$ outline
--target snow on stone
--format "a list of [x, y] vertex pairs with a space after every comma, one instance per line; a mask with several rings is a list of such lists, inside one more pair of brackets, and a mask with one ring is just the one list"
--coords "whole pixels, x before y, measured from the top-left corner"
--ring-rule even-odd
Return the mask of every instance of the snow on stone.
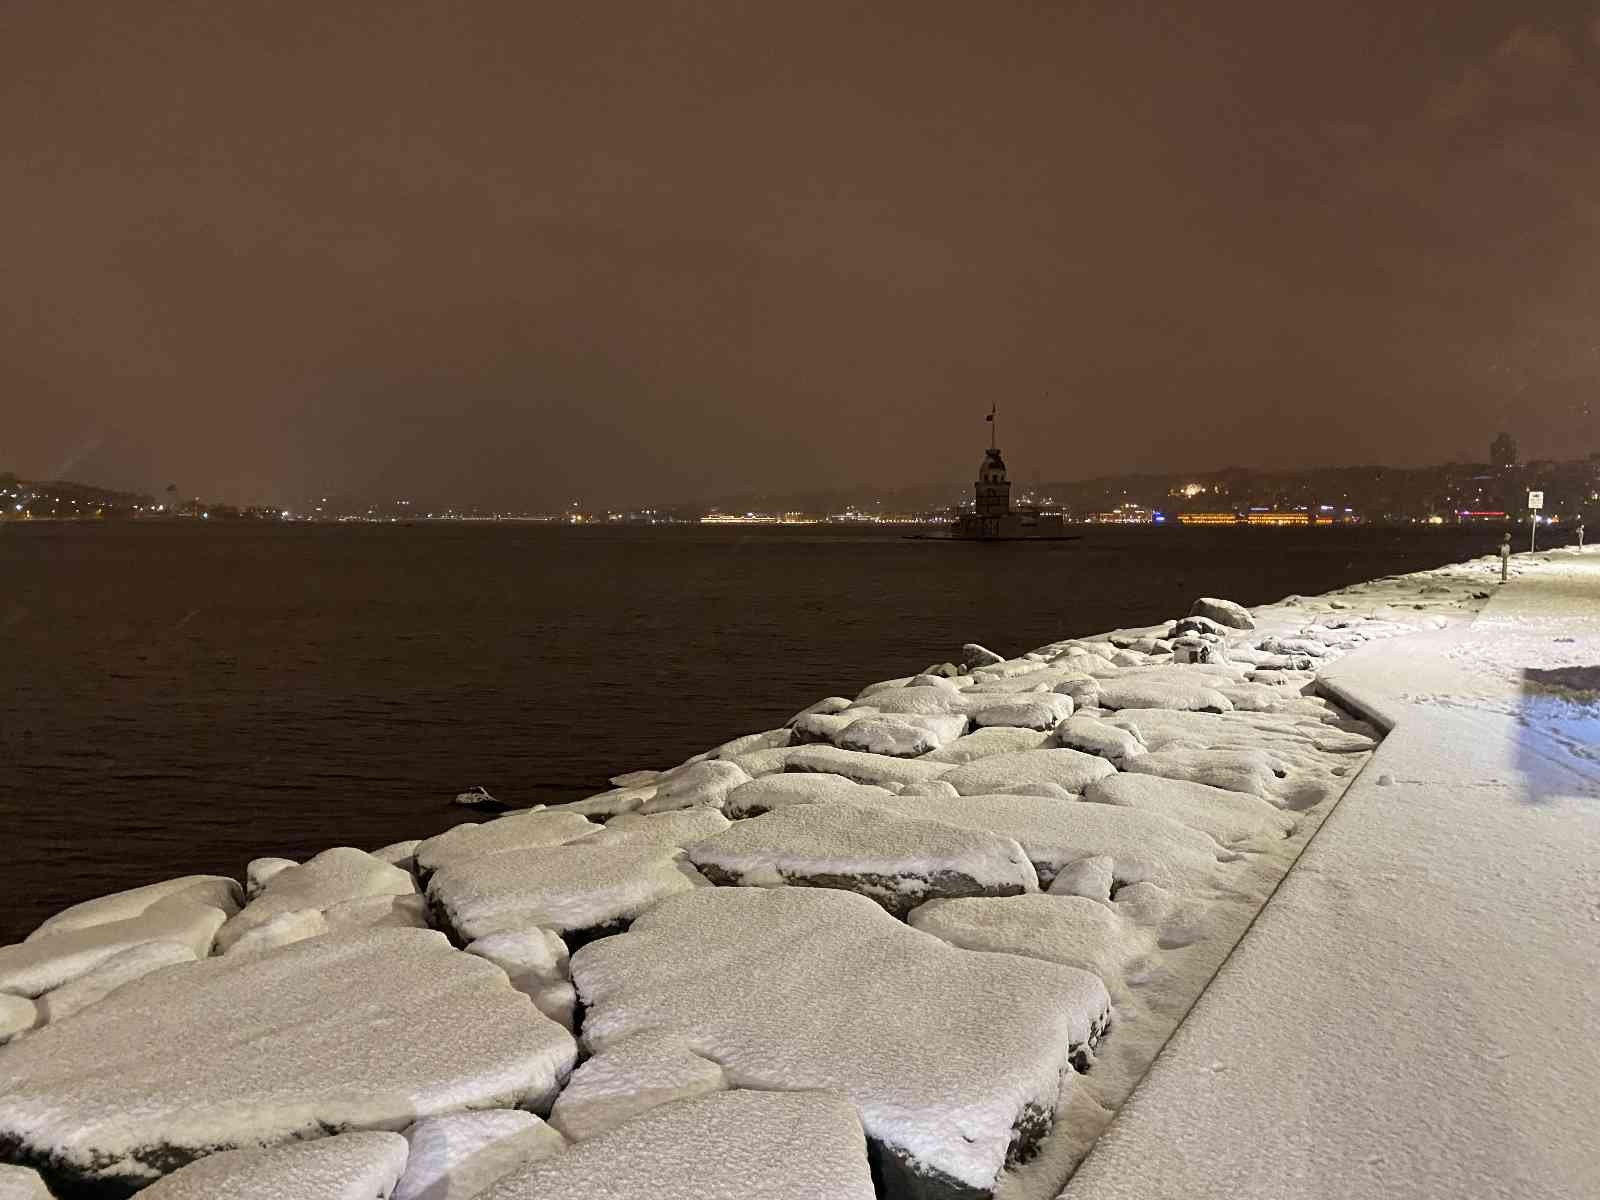
[[[956, 1184], [987, 1193], [1009, 1160], [1026, 1157], [1053, 1118], [1063, 1077], [1100, 1035], [1110, 1005], [1102, 982], [1090, 974], [1052, 963], [955, 949], [890, 917], [868, 899], [849, 893], [817, 888], [711, 888], [676, 897], [639, 919], [628, 933], [589, 944], [573, 956], [574, 977], [586, 1004], [585, 1039], [598, 1050], [644, 1030], [683, 1036], [694, 1051], [719, 1062], [732, 1086], [774, 1089], [820, 1088], [843, 1094], [854, 1104], [869, 1138], [879, 1144], [887, 1195], [933, 1195], [898, 1184]], [[666, 1107], [581, 1147], [617, 1151], [650, 1120], [714, 1101], [716, 1096]], [[767, 1129], [780, 1122], [744, 1122], [712, 1143], [711, 1159], [741, 1149], [752, 1128]], [[496, 1200], [547, 1194], [530, 1190], [490, 1194]], [[823, 1188], [792, 1193], [806, 1198], [839, 1194]]]
[[829, 696], [799, 711], [786, 723], [786, 727], [791, 727], [802, 717], [812, 713], [836, 713], [851, 706], [853, 701], [846, 697]]
[[836, 738], [854, 721], [874, 714], [877, 710], [866, 705], [836, 713], [812, 713], [797, 717], [791, 731], [794, 745], [802, 745], [820, 743], [834, 744]]
[[303, 864], [283, 870], [269, 878], [255, 898], [221, 927], [216, 936], [216, 949], [223, 954], [247, 934], [286, 914], [311, 910], [319, 912], [348, 901], [377, 896], [409, 895], [416, 893], [416, 884], [410, 873], [352, 847], [336, 847], [320, 853]]
[[469, 1200], [512, 1171], [529, 1162], [566, 1150], [564, 1137], [534, 1115], [517, 1110], [497, 1109], [432, 1117], [411, 1125], [403, 1135], [410, 1148], [404, 1171], [390, 1200]]
[[40, 1175], [30, 1168], [0, 1164], [0, 1200], [53, 1200]]
[[158, 941], [135, 946], [110, 957], [85, 974], [39, 998], [38, 1004], [41, 1023], [58, 1021], [112, 993], [117, 989], [158, 969], [197, 961], [193, 947], [176, 942]]
[[875, 1200], [860, 1122], [846, 1099], [816, 1091], [720, 1091], [655, 1109], [618, 1128], [516, 1169], [474, 1200], [729, 1200]]
[[529, 997], [540, 1012], [569, 1030], [574, 1027], [576, 997], [570, 981], [568, 964], [569, 956], [565, 943], [553, 930], [532, 928], [525, 930], [490, 935], [466, 944], [465, 951], [489, 960], [505, 971], [513, 987]]
[[1154, 879], [1168, 886], [1190, 886], [1216, 874], [1218, 848], [1212, 839], [1167, 818], [1133, 810], [1030, 795], [990, 794], [947, 799], [894, 797], [866, 802], [876, 810], [923, 818], [969, 830], [987, 831], [1018, 842], [1045, 886], [1066, 866], [1082, 858], [1109, 854], [1116, 860], [1118, 880]]
[[303, 908], [277, 913], [240, 934], [224, 952], [232, 958], [268, 952], [299, 941], [329, 933], [330, 927], [322, 910], [315, 908]]
[[189, 947], [197, 958], [209, 955], [218, 932], [227, 918], [222, 909], [193, 901], [181, 890], [146, 906], [139, 915], [60, 931], [55, 927], [39, 930], [26, 942], [0, 948], [0, 991], [33, 997], [58, 988], [126, 950], [152, 942], [172, 941]]
[[1104, 758], [1113, 764], [1120, 766], [1124, 760], [1145, 753], [1148, 747], [1134, 730], [1120, 727], [1091, 716], [1077, 714], [1055, 726], [1052, 744]]
[[1206, 618], [1228, 628], [1242, 630], [1250, 630], [1255, 628], [1255, 622], [1248, 610], [1237, 603], [1223, 599], [1203, 597], [1194, 601], [1189, 616]]
[[539, 1014], [498, 967], [452, 948], [434, 931], [381, 929], [304, 941], [269, 955], [221, 957], [144, 976], [58, 1024], [46, 1025], [0, 1050], [0, 1141], [17, 1160], [44, 1165], [55, 1182], [112, 1189], [138, 1187], [193, 1157], [215, 1151], [359, 1129], [398, 1129], [421, 1117], [473, 1107], [533, 1107], [550, 1102], [574, 1063], [576, 1048], [569, 1033]]
[[299, 865], [296, 860], [279, 857], [262, 857], [251, 860], [247, 865], [245, 875], [244, 893], [246, 900], [254, 899], [275, 875]]
[[719, 1064], [692, 1051], [683, 1036], [647, 1032], [617, 1041], [579, 1066], [557, 1100], [550, 1116], [550, 1124], [564, 1136], [576, 1141], [589, 1139], [657, 1106], [728, 1088], [728, 1083]]
[[31, 1029], [41, 1021], [41, 1015], [34, 1000], [6, 993], [0, 993], [0, 1044], [7, 1042], [18, 1035]]
[[1011, 897], [932, 900], [908, 914], [908, 924], [962, 949], [1008, 953], [1054, 962], [1092, 972], [1103, 980], [1115, 978], [1131, 959], [1154, 948], [1154, 938], [1125, 921], [1110, 906], [1075, 895], [1024, 895]]
[[979, 727], [1013, 727], [1039, 731], [1051, 731], [1058, 723], [1071, 715], [1074, 705], [1072, 697], [1052, 692], [1043, 692], [1024, 700], [985, 704], [971, 711], [972, 722]]
[[[960, 795], [953, 787], [942, 779], [936, 779], [908, 785], [901, 790], [898, 795], [909, 797], [929, 797], [954, 798]], [[848, 800], [852, 797], [844, 797]]]
[[1042, 748], [1050, 742], [1050, 736], [1028, 728], [998, 726], [978, 729], [925, 756], [925, 761], [961, 765], [997, 755]]
[[76, 904], [47, 919], [30, 934], [29, 941], [44, 937], [130, 919], [142, 915], [159, 902], [180, 897], [190, 902], [219, 909], [230, 916], [238, 910], [243, 901], [242, 890], [238, 882], [230, 878], [210, 875], [189, 875], [104, 896]]
[[1063, 867], [1048, 889], [1049, 895], [1080, 897], [1110, 904], [1112, 888], [1116, 885], [1116, 860], [1110, 856], [1100, 855], [1077, 860]]
[[415, 857], [418, 871], [424, 878], [451, 863], [516, 849], [560, 845], [596, 833], [602, 827], [581, 814], [570, 810], [542, 809], [527, 813], [515, 813], [484, 823], [465, 823], [424, 841], [418, 846]]
[[425, 897], [418, 894], [403, 895], [383, 895], [360, 898], [331, 906], [322, 913], [328, 928], [335, 931], [366, 928], [387, 927], [427, 928]]
[[1234, 847], [1261, 840], [1282, 839], [1295, 829], [1294, 820], [1260, 797], [1183, 780], [1125, 772], [1093, 782], [1083, 795], [1083, 801], [1126, 807], [1156, 813], [1203, 832], [1224, 846]]
[[[1037, 877], [1022, 849], [1013, 838], [852, 803], [794, 805], [743, 822], [687, 850], [690, 861], [712, 882], [771, 887], [790, 883], [847, 890], [867, 895], [897, 916], [931, 896], [1012, 894], [1039, 890]], [[914, 797], [911, 806], [939, 803], [932, 798]]]
[[786, 747], [791, 744], [792, 732], [788, 726], [781, 728], [745, 735], [726, 741], [706, 753], [707, 760], [735, 760], [742, 756], [761, 751]]
[[579, 934], [627, 922], [661, 899], [694, 886], [674, 865], [675, 848], [641, 843], [603, 846], [579, 844], [551, 847], [529, 847], [460, 862], [442, 868], [428, 881], [428, 901], [438, 927], [448, 929], [462, 944], [496, 933], [546, 927], [564, 934]]
[[909, 683], [912, 676], [908, 676], [878, 681], [867, 685], [858, 692], [853, 703], [859, 703], [868, 698], [883, 692], [898, 690], [903, 688]]
[[1159, 709], [1188, 710], [1219, 713], [1232, 711], [1234, 705], [1216, 687], [1214, 677], [1179, 667], [1172, 667], [1134, 673], [1100, 681], [1099, 706], [1108, 709]]
[[260, 1149], [229, 1150], [192, 1162], [139, 1194], [150, 1200], [319, 1200], [382, 1200], [390, 1196], [407, 1163], [406, 1139], [393, 1132], [353, 1132], [306, 1142], [296, 1142]]
[[905, 785], [940, 777], [950, 769], [948, 764], [923, 759], [907, 760], [823, 745], [800, 747], [791, 753], [785, 769], [790, 772], [811, 772], [836, 774], [859, 783], [883, 786], [891, 783]]
[[874, 694], [869, 704], [860, 704], [847, 711], [863, 713], [870, 709], [875, 714], [913, 716], [940, 716], [965, 713], [966, 703], [965, 694], [948, 686], [928, 684], [891, 689]]
[[414, 870], [416, 851], [421, 843], [421, 839], [409, 839], [386, 845], [370, 852], [374, 857], [408, 871]]
[[1232, 791], [1248, 793], [1293, 810], [1309, 809], [1342, 789], [1348, 781], [1340, 777], [1313, 771], [1298, 772], [1291, 778], [1294, 764], [1278, 752], [1259, 749], [1225, 749], [1211, 750], [1176, 749], [1151, 752], [1124, 764], [1127, 771], [1195, 782]]
[[617, 788], [575, 801], [549, 806], [543, 811], [571, 813], [602, 821], [619, 814], [638, 810], [645, 801], [654, 797], [656, 787], [652, 784], [635, 787]]
[[964, 662], [969, 669], [973, 669], [997, 665], [1005, 661], [1003, 657], [977, 643], [967, 643], [962, 646], [961, 655]]
[[901, 758], [913, 758], [938, 749], [960, 737], [967, 729], [967, 718], [958, 714], [942, 715], [867, 716], [852, 720], [830, 739], [840, 748]]
[[751, 776], [733, 762], [717, 760], [697, 763], [664, 773], [657, 784], [655, 796], [641, 805], [638, 811], [647, 814], [703, 805], [719, 807], [730, 790], [750, 780]]
[[647, 844], [665, 848], [679, 848], [713, 835], [728, 827], [731, 822], [716, 807], [702, 806], [646, 815], [635, 813], [619, 815], [608, 822], [604, 828], [582, 840], [585, 845]]
[[655, 784], [661, 772], [653, 770], [635, 770], [610, 777], [606, 780], [616, 788], [635, 788]]
[[1003, 788], [1017, 784], [1043, 782], [1057, 783], [1072, 793], [1081, 793], [1089, 783], [1115, 771], [1105, 759], [1068, 748], [1046, 748], [992, 756], [954, 768], [942, 777], [963, 795], [970, 796], [996, 792]]
[[753, 817], [794, 804], [805, 804], [849, 798], [858, 794], [875, 795], [890, 795], [885, 789], [859, 784], [840, 775], [819, 771], [815, 773], [785, 773], [758, 778], [733, 790], [724, 801], [723, 813], [730, 818]]

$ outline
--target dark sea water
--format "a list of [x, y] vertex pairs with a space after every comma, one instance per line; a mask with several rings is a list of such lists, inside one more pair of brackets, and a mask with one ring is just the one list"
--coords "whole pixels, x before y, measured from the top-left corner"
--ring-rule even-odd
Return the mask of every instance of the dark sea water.
[[905, 540], [892, 530], [849, 531], [838, 527], [615, 529], [553, 528], [518, 524], [362, 526], [35, 523], [0, 527], [0, 943], [18, 939], [50, 912], [90, 896], [192, 871], [239, 875], [252, 856], [304, 857], [336, 843], [370, 847], [436, 832], [471, 815], [447, 802], [459, 789], [480, 784], [512, 804], [571, 799], [603, 788], [610, 773], [671, 765], [722, 740], [778, 725], [808, 702], [955, 657], [965, 640], [1013, 654], [1058, 638], [1178, 616], [1201, 593], [1258, 603], [1490, 552], [1498, 540], [1492, 531], [1098, 529], [1076, 542], [983, 544]]

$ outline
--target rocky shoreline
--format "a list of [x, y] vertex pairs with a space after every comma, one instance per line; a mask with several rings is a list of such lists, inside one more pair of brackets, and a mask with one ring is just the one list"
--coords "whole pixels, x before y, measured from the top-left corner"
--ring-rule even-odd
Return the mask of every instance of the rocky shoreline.
[[193, 875], [74, 905], [0, 953], [0, 1157], [0, 1196], [466, 1198], [754, 1195], [967, 1200], [1055, 1196], [1377, 745], [1378, 729], [1323, 695], [1318, 670], [1357, 646], [1472, 619], [1498, 565], [1482, 560], [1248, 610], [1210, 597], [1163, 625], [1059, 641], [1011, 658], [968, 644], [953, 661], [809, 705], [784, 726], [733, 740], [666, 771], [630, 771], [588, 800], [509, 814], [370, 852], [337, 846], [303, 863], [257, 859], [243, 881]]

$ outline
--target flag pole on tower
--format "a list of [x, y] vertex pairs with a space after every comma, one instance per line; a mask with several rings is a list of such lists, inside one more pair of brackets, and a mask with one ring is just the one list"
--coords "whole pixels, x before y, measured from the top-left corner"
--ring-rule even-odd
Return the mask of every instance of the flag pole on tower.
[[986, 422], [991, 423], [991, 428], [990, 449], [996, 449], [997, 437], [996, 420], [997, 406], [992, 403], [990, 414], [986, 414]]

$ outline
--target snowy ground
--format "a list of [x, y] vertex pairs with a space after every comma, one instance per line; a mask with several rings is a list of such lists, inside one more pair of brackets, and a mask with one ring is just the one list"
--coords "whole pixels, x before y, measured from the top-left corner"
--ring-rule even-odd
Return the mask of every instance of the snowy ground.
[[1472, 625], [1359, 651], [1325, 669], [1324, 684], [1393, 728], [1369, 767], [1307, 850], [1064, 1194], [1068, 1200], [1330, 1197], [1600, 1197], [1600, 854], [1600, 554], [1564, 551], [1514, 559], [1513, 577]]
[[[45, 1195], [32, 1167], [61, 1195], [325, 1196], [596, 1200], [647, 1185], [657, 1198], [873, 1196], [926, 1200], [1053, 1198], [1133, 1092], [1134, 1097], [1067, 1194], [1229, 1195], [1242, 1177], [1268, 1195], [1379, 1194], [1383, 1165], [1322, 1180], [1316, 1135], [1341, 1147], [1384, 1095], [1433, 1084], [1404, 1115], [1419, 1121], [1463, 1075], [1390, 1069], [1435, 1034], [1461, 1055], [1504, 1046], [1512, 1057], [1472, 1060], [1533, 1099], [1537, 1042], [1595, 980], [1594, 873], [1569, 846], [1564, 876], [1541, 888], [1535, 865], [1594, 832], [1597, 638], [1600, 556], [1519, 558], [1518, 579], [1486, 610], [1499, 567], [1484, 560], [1254, 609], [1206, 599], [1164, 625], [1061, 641], [1010, 659], [970, 644], [951, 662], [811, 705], [783, 728], [740, 737], [670, 770], [629, 770], [611, 790], [577, 804], [506, 816], [369, 852], [338, 846], [303, 864], [261, 859], [240, 882], [197, 875], [74, 906], [0, 957], [0, 1159], [0, 1197]], [[1573, 1146], [1528, 1177], [1552, 1185], [1583, 1166], [1586, 1103], [1545, 1100], [1544, 1113]], [[1462, 996], [1406, 993], [1407, 980], [1470, 981], [1485, 975], [1471, 1033], [1457, 1027]], [[1486, 817], [1467, 801], [1521, 788], [1520, 821]], [[1416, 796], [1435, 796], [1451, 837], [1436, 856]], [[1583, 1048], [1563, 1057], [1570, 1085], [1592, 1080], [1593, 1016]], [[1524, 1109], [1495, 1107], [1503, 1130], [1543, 1146]], [[1471, 904], [1450, 912], [1453, 879], [1442, 864], [1475, 872]], [[1507, 932], [1521, 938], [1519, 962], [1495, 960]], [[1400, 1157], [1391, 1123], [1368, 1143]], [[1305, 1112], [1273, 1106], [1297, 1086]], [[1479, 1140], [1463, 1160], [1507, 1152]]]

